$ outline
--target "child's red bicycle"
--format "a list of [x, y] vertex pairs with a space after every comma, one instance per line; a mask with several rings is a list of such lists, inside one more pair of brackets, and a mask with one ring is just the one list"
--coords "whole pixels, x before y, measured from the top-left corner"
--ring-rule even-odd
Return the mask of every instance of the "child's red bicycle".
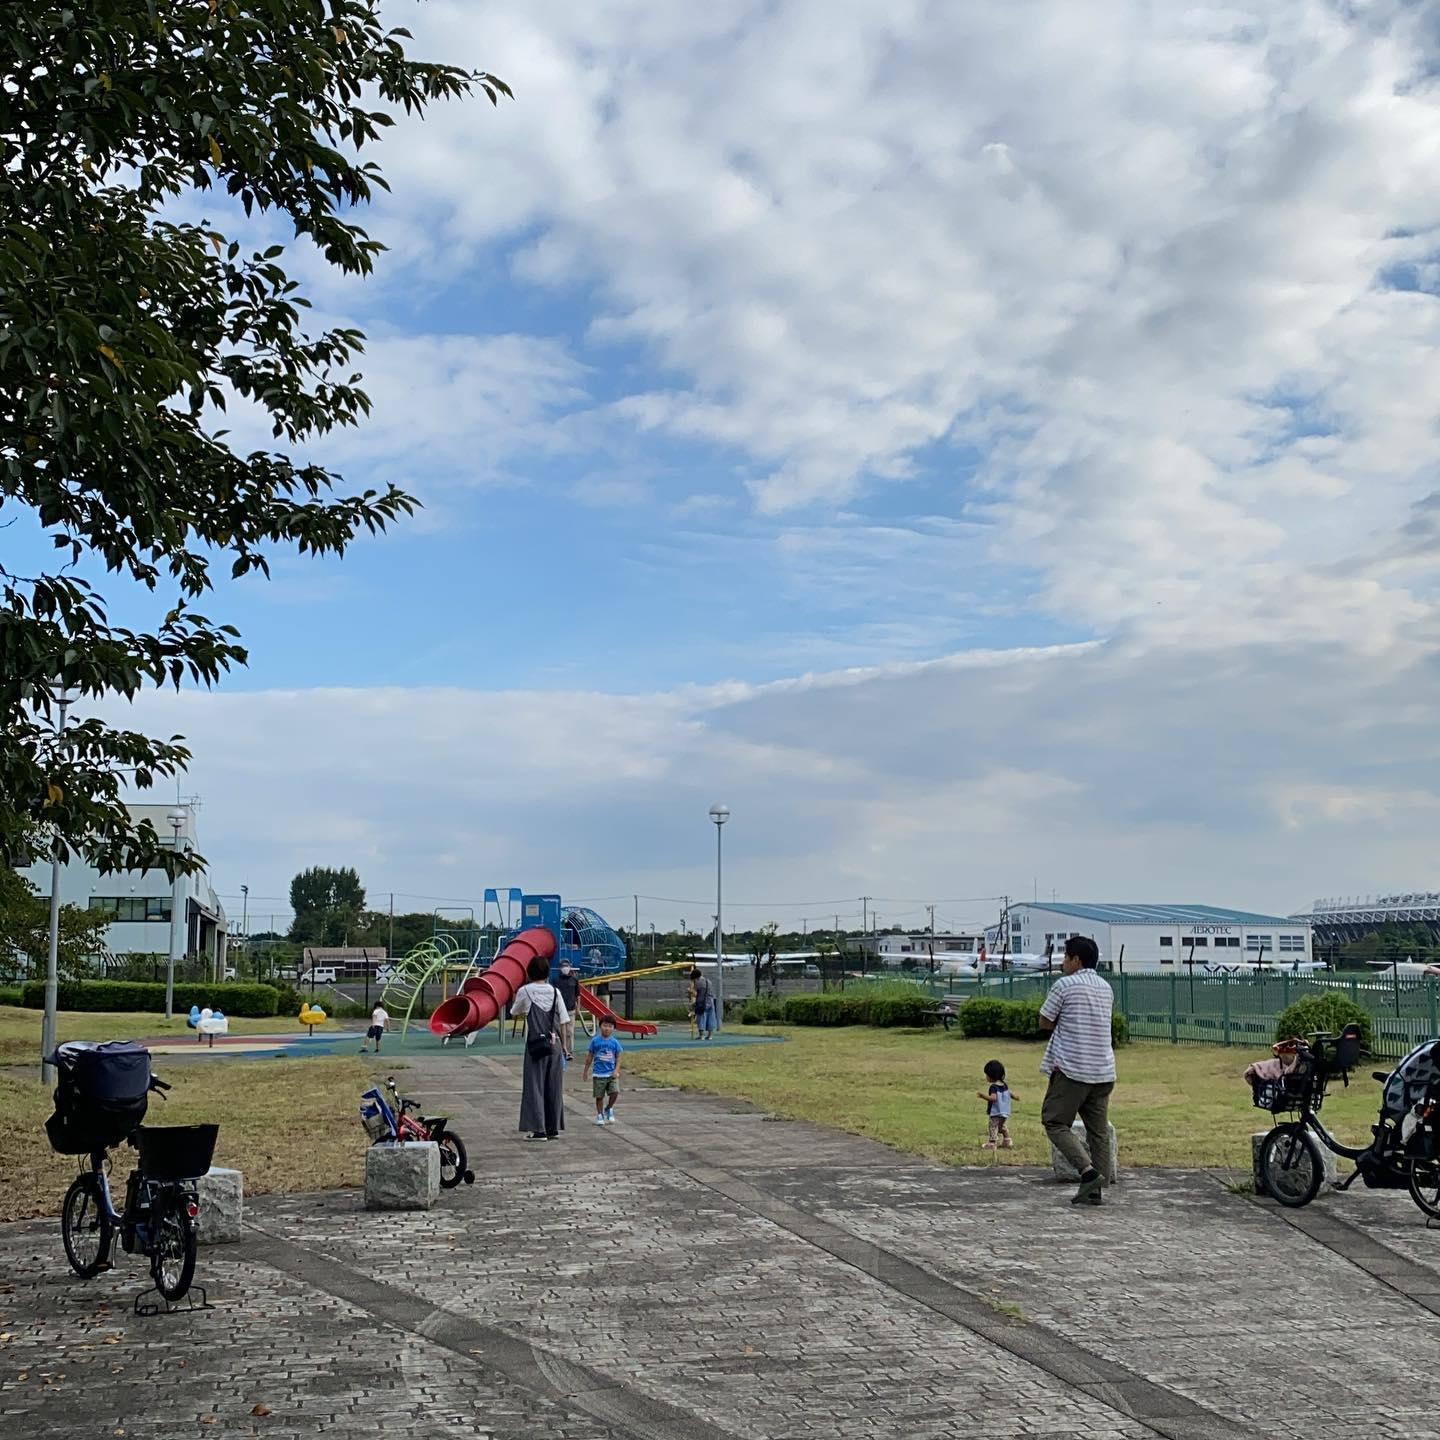
[[448, 1117], [418, 1115], [411, 1112], [419, 1109], [419, 1102], [411, 1098], [400, 1096], [393, 1074], [384, 1082], [395, 1103], [388, 1103], [378, 1087], [363, 1093], [361, 1112], [362, 1123], [374, 1144], [401, 1141], [434, 1142], [440, 1151], [440, 1183], [443, 1188], [454, 1188], [461, 1183], [474, 1184], [473, 1171], [468, 1168], [465, 1146], [458, 1136], [448, 1128]]

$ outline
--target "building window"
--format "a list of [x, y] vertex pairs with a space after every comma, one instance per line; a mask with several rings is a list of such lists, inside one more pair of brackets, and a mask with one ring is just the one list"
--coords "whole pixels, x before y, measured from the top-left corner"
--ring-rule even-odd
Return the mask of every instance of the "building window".
[[1306, 937], [1302, 934], [1298, 935], [1287, 935], [1283, 934], [1278, 937], [1278, 947], [1280, 951], [1295, 952], [1303, 953], [1306, 947], [1305, 941]]
[[1169, 936], [1161, 936], [1159, 939], [1159, 943], [1161, 947], [1173, 947], [1173, 937]]
[[1208, 948], [1208, 937], [1189, 937], [1186, 943], [1192, 948]]
[[1274, 936], [1268, 935], [1247, 934], [1245, 947], [1247, 951], [1253, 953], [1265, 953], [1274, 949]]
[[172, 901], [170, 897], [118, 897], [90, 896], [87, 907], [92, 911], [103, 911], [108, 913], [113, 922], [169, 922], [172, 915]]

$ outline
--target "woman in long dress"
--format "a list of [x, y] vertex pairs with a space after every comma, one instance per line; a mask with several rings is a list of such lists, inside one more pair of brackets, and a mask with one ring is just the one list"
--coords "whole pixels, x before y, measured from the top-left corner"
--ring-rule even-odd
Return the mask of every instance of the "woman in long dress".
[[[525, 1051], [519, 1130], [528, 1132], [531, 1139], [555, 1139], [564, 1128], [563, 1091], [564, 1059], [559, 1030], [571, 1017], [555, 987], [549, 983], [550, 966], [546, 959], [534, 955], [527, 966], [528, 980], [515, 995], [511, 1007], [512, 1017], [525, 1017]], [[545, 1053], [539, 1058], [531, 1054], [532, 1042]]]

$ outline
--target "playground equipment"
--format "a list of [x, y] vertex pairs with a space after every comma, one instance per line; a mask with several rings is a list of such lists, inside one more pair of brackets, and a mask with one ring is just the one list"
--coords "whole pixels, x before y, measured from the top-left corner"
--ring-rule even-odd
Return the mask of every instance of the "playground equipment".
[[526, 979], [527, 966], [533, 957], [552, 960], [556, 949], [554, 934], [547, 928], [538, 926], [522, 931], [506, 944], [486, 970], [465, 980], [459, 993], [442, 1002], [429, 1019], [432, 1032], [443, 1036], [468, 1035], [483, 1028], [501, 1014]]
[[582, 906], [563, 907], [557, 895], [520, 895], [512, 891], [511, 897], [519, 900], [521, 929], [502, 939], [496, 956], [487, 963], [478, 954], [464, 967], [456, 950], [430, 941], [402, 961], [396, 972], [410, 988], [405, 1016], [406, 1031], [416, 996], [431, 979], [462, 970], [458, 993], [443, 1000], [430, 1019], [430, 1031], [445, 1037], [464, 1036], [467, 1040], [501, 1014], [525, 979], [528, 962], [537, 955], [550, 961], [552, 976], [561, 961], [568, 961], [581, 978], [580, 1009], [592, 1016], [611, 1019], [619, 1030], [639, 1036], [659, 1033], [653, 1023], [625, 1021], [586, 987], [619, 978], [626, 959], [625, 942], [597, 913]]
[[192, 1008], [191, 1016], [187, 1018], [187, 1025], [197, 1030], [197, 1043], [201, 1043], [207, 1036], [212, 1049], [216, 1035], [228, 1035], [228, 1019], [221, 1010], [208, 1008], [201, 1009]]
[[308, 1033], [312, 1034], [315, 1025], [324, 1023], [327, 1018], [326, 1012], [321, 1008], [311, 1006], [310, 1002], [304, 1001], [298, 1017], [300, 1023], [306, 1025]]
[[618, 1015], [603, 1001], [582, 984], [578, 995], [580, 1007], [594, 1017], [597, 1023], [602, 1020], [609, 1019], [617, 1031], [640, 1036], [653, 1036], [658, 1034], [658, 1027], [652, 1022], [626, 1020]]

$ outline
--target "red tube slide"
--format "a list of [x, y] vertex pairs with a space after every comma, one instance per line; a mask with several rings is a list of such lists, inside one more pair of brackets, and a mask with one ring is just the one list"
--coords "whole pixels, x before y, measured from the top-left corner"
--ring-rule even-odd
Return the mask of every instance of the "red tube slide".
[[550, 960], [555, 952], [556, 944], [554, 934], [545, 927], [534, 927], [520, 932], [501, 950], [484, 973], [466, 980], [459, 993], [442, 1002], [429, 1019], [431, 1032], [444, 1036], [464, 1035], [482, 1028], [496, 1018], [526, 980], [526, 969], [531, 959], [537, 956]]
[[626, 1020], [620, 1017], [603, 1001], [582, 985], [579, 991], [579, 1005], [599, 1019], [607, 1018], [613, 1022], [615, 1028], [621, 1032], [643, 1036], [653, 1036], [658, 1034], [658, 1026], [649, 1022]]

